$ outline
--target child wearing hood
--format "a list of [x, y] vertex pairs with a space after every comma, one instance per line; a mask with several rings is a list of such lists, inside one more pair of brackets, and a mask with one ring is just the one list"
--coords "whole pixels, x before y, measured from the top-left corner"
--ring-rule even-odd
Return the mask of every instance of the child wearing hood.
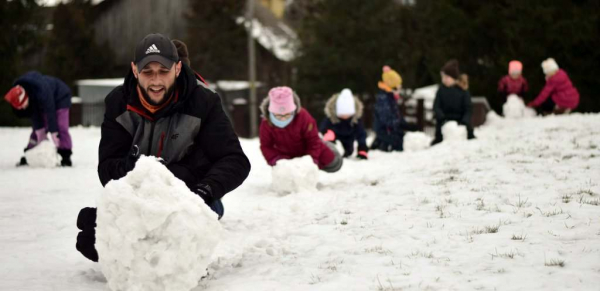
[[475, 139], [471, 123], [472, 107], [470, 93], [458, 85], [457, 81], [460, 77], [459, 65], [457, 60], [450, 60], [442, 67], [441, 72], [442, 83], [439, 87], [434, 102], [434, 112], [436, 120], [436, 126], [435, 137], [431, 144], [434, 145], [443, 141], [442, 130], [443, 124], [448, 121], [457, 121], [458, 124], [466, 126], [467, 130], [467, 139]]
[[260, 107], [263, 119], [259, 129], [260, 149], [268, 165], [275, 166], [280, 159], [291, 159], [307, 155], [311, 156], [315, 164], [322, 170], [326, 172], [336, 172], [341, 168], [343, 160], [333, 143], [323, 141], [319, 136], [318, 128], [315, 120], [305, 109], [300, 106], [300, 99], [290, 87], [275, 87], [270, 90], [267, 97], [263, 101]]
[[542, 62], [542, 67], [546, 80], [546, 84], [535, 100], [530, 103], [526, 106], [536, 108], [544, 114], [548, 114], [552, 113], [557, 114], [568, 114], [579, 105], [579, 93], [572, 83], [566, 72], [560, 68], [553, 58], [550, 58]]
[[324, 134], [324, 140], [335, 143], [336, 139], [340, 141], [344, 149], [343, 157], [348, 157], [352, 155], [354, 151], [354, 142], [358, 141], [358, 149], [357, 158], [366, 160], [368, 157], [368, 148], [366, 142], [366, 133], [362, 119], [364, 105], [357, 97], [353, 95], [350, 89], [343, 89], [341, 93], [335, 94], [327, 101], [324, 111], [326, 116], [322, 121], [320, 125], [320, 132]]

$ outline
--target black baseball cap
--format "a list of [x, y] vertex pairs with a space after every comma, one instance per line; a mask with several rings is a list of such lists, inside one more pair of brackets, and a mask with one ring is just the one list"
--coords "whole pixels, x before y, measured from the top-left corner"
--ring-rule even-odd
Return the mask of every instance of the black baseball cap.
[[154, 34], [149, 34], [138, 43], [135, 51], [134, 62], [139, 70], [142, 70], [149, 62], [157, 62], [170, 69], [174, 62], [179, 61], [179, 57], [175, 46], [169, 38], [161, 34], [156, 33]]

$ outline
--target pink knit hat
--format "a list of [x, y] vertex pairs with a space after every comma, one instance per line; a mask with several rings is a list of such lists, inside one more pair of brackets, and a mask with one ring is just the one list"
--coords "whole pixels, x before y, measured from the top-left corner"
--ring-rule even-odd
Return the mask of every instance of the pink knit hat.
[[294, 101], [294, 95], [292, 89], [288, 87], [283, 86], [281, 87], [276, 87], [271, 89], [268, 94], [269, 100], [270, 102], [268, 110], [274, 114], [286, 114], [295, 111], [297, 107]]
[[520, 61], [514, 60], [509, 62], [509, 74], [516, 71], [521, 72], [523, 67], [522, 63]]

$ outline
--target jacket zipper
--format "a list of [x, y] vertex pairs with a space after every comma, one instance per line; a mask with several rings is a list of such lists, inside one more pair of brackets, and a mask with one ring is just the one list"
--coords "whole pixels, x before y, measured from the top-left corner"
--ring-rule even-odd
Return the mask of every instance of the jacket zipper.
[[155, 126], [155, 122], [153, 121], [151, 121], [151, 131], [149, 140], [149, 144], [147, 154], [149, 156], [151, 156], [152, 144], [154, 130]]
[[160, 158], [164, 147], [164, 144], [165, 132], [162, 132], [161, 135], [159, 142], [159, 148], [156, 156], [159, 158]]

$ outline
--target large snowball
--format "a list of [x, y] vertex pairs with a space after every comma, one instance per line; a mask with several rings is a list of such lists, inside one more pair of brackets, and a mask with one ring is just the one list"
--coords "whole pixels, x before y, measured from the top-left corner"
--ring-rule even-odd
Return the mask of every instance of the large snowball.
[[407, 132], [404, 136], [403, 145], [404, 151], [410, 152], [411, 151], [417, 151], [429, 148], [431, 142], [431, 138], [422, 132]]
[[49, 168], [60, 166], [60, 161], [61, 159], [57, 152], [57, 149], [53, 143], [45, 139], [33, 148], [25, 152], [25, 156], [30, 167]]
[[312, 160], [311, 156], [307, 155], [302, 157], [289, 160], [279, 160], [272, 170], [272, 190], [281, 194], [285, 194], [297, 192], [305, 190], [308, 191], [316, 191], [316, 187], [318, 180], [318, 174], [319, 170]]
[[507, 97], [507, 102], [503, 106], [504, 116], [509, 119], [513, 119], [525, 117], [532, 117], [536, 116], [536, 112], [532, 109], [525, 106], [524, 102], [521, 98], [514, 94], [512, 94]]
[[466, 140], [467, 138], [467, 132], [466, 127], [462, 125], [457, 125], [459, 124], [455, 121], [450, 121], [445, 123], [442, 127], [442, 132], [444, 140], [445, 141], [449, 141]]
[[198, 282], [205, 273], [212, 254], [221, 236], [222, 229], [215, 213], [205, 204], [201, 198], [191, 192], [182, 181], [173, 176], [168, 169], [154, 158], [144, 156], [139, 159], [134, 170], [122, 179], [108, 183], [98, 203], [96, 248], [99, 254], [99, 263], [111, 290], [189, 290], [197, 286]]

